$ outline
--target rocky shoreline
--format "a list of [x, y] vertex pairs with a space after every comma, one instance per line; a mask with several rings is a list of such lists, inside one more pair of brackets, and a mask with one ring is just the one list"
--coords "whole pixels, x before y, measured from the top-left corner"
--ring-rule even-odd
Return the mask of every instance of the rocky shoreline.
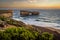
[[[31, 30], [38, 31], [38, 32], [43, 33], [43, 32], [48, 32], [54, 35], [56, 39], [55, 40], [60, 40], [60, 30], [59, 29], [56, 29], [51, 27], [42, 27], [43, 26], [29, 25], [29, 24], [25, 24], [24, 22], [21, 21], [17, 21], [20, 22], [20, 25], [22, 22], [23, 26], [28, 29], [31, 29]], [[16, 20], [15, 20], [16, 21]], [[21, 25], [20, 26], [21, 26]], [[41, 31], [41, 32], [40, 31]]]
[[[40, 33], [47, 32], [53, 34], [55, 38], [54, 38], [55, 40], [60, 40], [60, 30], [59, 29], [55, 29], [51, 27], [42, 27], [42, 26], [36, 26], [36, 25], [28, 25], [28, 24], [27, 25], [23, 22], [22, 21], [18, 21], [10, 18], [1, 17], [0, 20], [2, 20], [4, 22], [0, 24], [4, 24], [6, 22], [7, 24], [16, 26], [16, 27], [24, 27], [31, 30], [31, 31], [34, 31], [34, 30], [40, 32]], [[3, 26], [4, 26], [4, 25]], [[3, 27], [4, 28], [4, 27]], [[5, 28], [6, 28], [6, 27]]]

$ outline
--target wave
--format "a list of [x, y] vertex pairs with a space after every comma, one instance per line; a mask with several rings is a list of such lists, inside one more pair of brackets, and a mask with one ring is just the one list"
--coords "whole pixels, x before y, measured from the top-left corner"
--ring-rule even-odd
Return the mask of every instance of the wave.
[[22, 17], [18, 18], [11, 18], [15, 20], [24, 22], [26, 24], [34, 25], [38, 26], [47, 27], [51, 27], [56, 29], [60, 29], [60, 24], [56, 23], [51, 23], [38, 21], [33, 21], [36, 19], [32, 19], [24, 20], [23, 19]]
[[[13, 13], [13, 17], [12, 18], [16, 20], [24, 22], [26, 24], [35, 25], [45, 27], [54, 27], [52, 28], [60, 29], [60, 10], [58, 11], [59, 10], [54, 11], [56, 10], [39, 10], [40, 14], [37, 16], [31, 16], [21, 17], [20, 14], [20, 10], [18, 11], [14, 11]], [[35, 10], [31, 10], [29, 11], [33, 11]], [[36, 11], [38, 11], [37, 9]]]

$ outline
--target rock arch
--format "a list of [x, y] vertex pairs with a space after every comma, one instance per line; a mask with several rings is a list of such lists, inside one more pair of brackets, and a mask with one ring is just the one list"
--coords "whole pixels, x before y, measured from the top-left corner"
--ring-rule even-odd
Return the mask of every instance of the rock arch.
[[22, 16], [28, 16], [35, 15], [39, 15], [39, 12], [33, 11], [34, 12], [22, 10], [20, 12], [21, 17]]

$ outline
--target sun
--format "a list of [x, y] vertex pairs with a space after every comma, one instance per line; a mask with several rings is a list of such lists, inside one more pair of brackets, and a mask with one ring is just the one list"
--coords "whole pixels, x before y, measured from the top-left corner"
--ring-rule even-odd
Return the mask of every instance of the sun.
[[36, 0], [27, 0], [31, 3], [36, 3], [38, 1]]
[[33, 1], [28, 1], [31, 3], [33, 3]]

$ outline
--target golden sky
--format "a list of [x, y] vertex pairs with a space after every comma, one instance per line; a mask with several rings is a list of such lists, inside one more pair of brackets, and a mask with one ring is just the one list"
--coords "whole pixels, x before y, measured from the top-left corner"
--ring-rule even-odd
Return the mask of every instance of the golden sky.
[[60, 0], [0, 0], [0, 8], [60, 8]]

